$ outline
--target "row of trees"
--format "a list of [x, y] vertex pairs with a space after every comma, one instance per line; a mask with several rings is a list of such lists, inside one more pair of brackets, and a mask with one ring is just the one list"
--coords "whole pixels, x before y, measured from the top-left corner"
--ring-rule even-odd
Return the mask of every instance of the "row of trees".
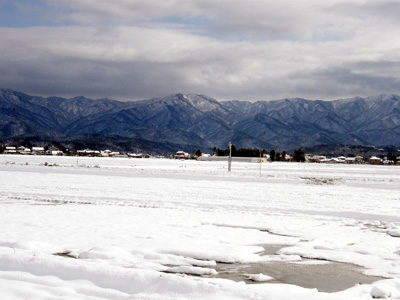
[[[269, 153], [266, 149], [261, 150], [257, 148], [243, 148], [237, 149], [233, 144], [231, 148], [232, 156], [237, 157], [260, 157], [260, 151], [262, 156], [269, 154], [271, 161], [287, 161], [287, 153], [285, 150], [281, 153], [271, 150]], [[295, 150], [291, 158], [292, 161], [301, 162], [305, 162], [305, 152], [301, 149]], [[225, 149], [221, 149], [214, 147], [214, 155], [219, 156], [229, 156], [229, 148]]]
[[[233, 144], [231, 148], [232, 156], [239, 157], [259, 157], [260, 155], [260, 150], [262, 155], [267, 154], [269, 153], [265, 150], [266, 149], [261, 150], [257, 148], [243, 148], [237, 149]], [[225, 149], [221, 149], [214, 147], [214, 155], [219, 156], [228, 156], [229, 154], [229, 148]]]
[[391, 163], [395, 164], [397, 163], [397, 159], [396, 155], [392, 154], [392, 152], [389, 152], [387, 158], [390, 164]]

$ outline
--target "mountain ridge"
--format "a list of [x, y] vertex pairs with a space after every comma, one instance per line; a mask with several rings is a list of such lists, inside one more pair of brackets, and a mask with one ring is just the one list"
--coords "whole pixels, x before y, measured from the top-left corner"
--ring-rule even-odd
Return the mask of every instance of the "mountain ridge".
[[0, 139], [5, 139], [38, 136], [52, 137], [62, 140], [84, 135], [114, 136], [160, 143], [171, 143], [189, 147], [197, 146], [206, 149], [214, 147], [225, 148], [229, 141], [239, 147], [255, 147], [269, 149], [286, 150], [304, 147], [310, 147], [320, 144], [379, 145], [400, 145], [400, 95], [382, 95], [364, 98], [358, 97], [328, 101], [297, 98], [254, 102], [233, 100], [229, 101], [220, 101], [204, 95], [178, 93], [169, 96], [137, 101], [122, 102], [105, 98], [95, 100], [81, 96], [72, 98], [32, 96], [7, 89], [0, 89]]

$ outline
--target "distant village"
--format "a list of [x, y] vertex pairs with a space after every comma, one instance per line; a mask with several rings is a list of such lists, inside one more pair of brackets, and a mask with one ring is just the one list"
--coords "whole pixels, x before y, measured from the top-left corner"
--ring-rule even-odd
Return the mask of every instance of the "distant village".
[[76, 155], [80, 156], [101, 157], [122, 157], [145, 158], [150, 158], [150, 155], [146, 154], [135, 154], [131, 153], [127, 154], [121, 153], [117, 151], [112, 151], [107, 149], [102, 151], [96, 150], [87, 149], [74, 151], [63, 151], [54, 146], [48, 147], [35, 147], [29, 148], [22, 146], [17, 147], [11, 146], [5, 146], [2, 154], [21, 155], [41, 155], [64, 156], [76, 156]]
[[[143, 158], [152, 158], [150, 157], [177, 159], [196, 159], [202, 161], [222, 161], [227, 159], [227, 156], [218, 156], [214, 153], [213, 155], [209, 154], [204, 154], [197, 150], [196, 153], [192, 154], [182, 151], [178, 151], [173, 154], [169, 154], [162, 156], [151, 156], [150, 154], [134, 153], [123, 153], [106, 149], [107, 150], [94, 150], [88, 149], [73, 151], [63, 151], [54, 146], [48, 147], [35, 147], [29, 148], [22, 146], [19, 147], [3, 145], [0, 149], [0, 154], [13, 155], [40, 155], [63, 156], [77, 156], [100, 157], [112, 157]], [[304, 154], [304, 159], [300, 161], [311, 163], [344, 164], [362, 164], [385, 165], [400, 165], [400, 156], [398, 157], [390, 153], [386, 156], [381, 155], [377, 156], [365, 157], [361, 155], [357, 155], [348, 157], [344, 156], [334, 157], [330, 157], [319, 155]], [[297, 161], [293, 155], [287, 154], [285, 153], [277, 159], [264, 151], [260, 157], [237, 157], [233, 156], [233, 161], [250, 162], [264, 162], [272, 162], [277, 161], [290, 162]]]

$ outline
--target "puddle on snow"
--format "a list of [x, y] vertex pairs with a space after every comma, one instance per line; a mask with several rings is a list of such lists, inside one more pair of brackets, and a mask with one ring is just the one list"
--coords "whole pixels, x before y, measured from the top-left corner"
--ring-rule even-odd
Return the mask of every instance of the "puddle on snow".
[[[215, 275], [203, 276], [210, 278], [220, 278], [229, 279], [235, 281], [243, 281], [249, 284], [262, 283], [281, 283], [297, 285], [306, 288], [315, 288], [322, 292], [334, 292], [341, 291], [359, 284], [368, 284], [383, 279], [380, 277], [368, 276], [361, 273], [363, 268], [350, 264], [324, 261], [307, 259], [297, 262], [268, 262], [253, 264], [243, 264], [237, 263], [231, 264], [221, 263], [217, 263], [215, 269], [218, 273]], [[261, 274], [259, 273], [275, 278], [267, 282], [255, 282], [249, 279], [249, 275], [254, 274]], [[260, 255], [273, 255], [284, 246], [278, 245], [264, 245], [265, 251]]]

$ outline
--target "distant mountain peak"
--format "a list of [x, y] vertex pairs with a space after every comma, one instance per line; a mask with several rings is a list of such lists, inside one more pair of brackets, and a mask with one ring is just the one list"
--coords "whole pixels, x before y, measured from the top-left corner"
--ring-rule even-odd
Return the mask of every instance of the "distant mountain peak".
[[194, 94], [187, 94], [182, 96], [194, 107], [199, 110], [203, 112], [206, 112], [221, 108], [221, 103], [216, 100], [210, 97], [204, 95]]
[[231, 141], [236, 147], [252, 147], [287, 150], [327, 143], [346, 144], [385, 145], [389, 144], [400, 145], [400, 97], [396, 95], [382, 95], [374, 97], [345, 99], [332, 101], [310, 100], [298, 98], [259, 102], [239, 101], [220, 101], [204, 95], [180, 93], [154, 99], [126, 102], [105, 99], [95, 100], [80, 96], [69, 99], [58, 97], [47, 98], [28, 95], [7, 89], [0, 89], [0, 138], [5, 139], [20, 136], [52, 136], [60, 138], [71, 138], [75, 136], [118, 136], [131, 139], [144, 140], [158, 144], [173, 144], [207, 148], [215, 146], [223, 148]]

